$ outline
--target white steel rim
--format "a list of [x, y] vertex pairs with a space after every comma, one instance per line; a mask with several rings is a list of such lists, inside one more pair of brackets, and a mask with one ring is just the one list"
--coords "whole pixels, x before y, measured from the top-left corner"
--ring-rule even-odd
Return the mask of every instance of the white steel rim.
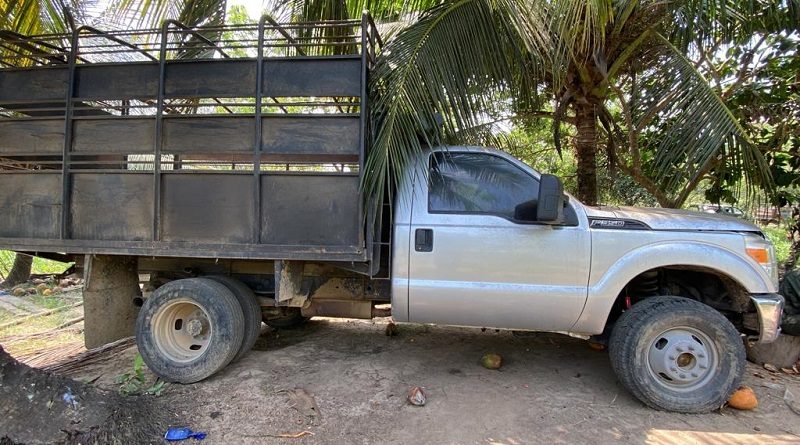
[[719, 353], [715, 344], [705, 333], [691, 327], [681, 326], [663, 331], [650, 342], [648, 352], [648, 370], [653, 378], [663, 387], [680, 392], [691, 392], [704, 386], [714, 377], [719, 358]]
[[186, 363], [195, 360], [204, 354], [208, 347], [214, 328], [206, 311], [193, 301], [187, 298], [180, 298], [166, 304], [154, 315], [151, 328], [155, 344], [161, 354], [175, 362]]

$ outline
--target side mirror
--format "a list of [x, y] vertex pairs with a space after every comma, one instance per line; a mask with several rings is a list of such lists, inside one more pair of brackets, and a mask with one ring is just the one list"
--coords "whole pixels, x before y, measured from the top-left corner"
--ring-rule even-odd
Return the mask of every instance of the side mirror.
[[546, 223], [552, 223], [556, 224], [563, 221], [563, 211], [565, 204], [565, 197], [563, 189], [563, 185], [558, 177], [548, 174], [542, 174], [540, 178], [539, 191], [536, 209], [536, 221]]

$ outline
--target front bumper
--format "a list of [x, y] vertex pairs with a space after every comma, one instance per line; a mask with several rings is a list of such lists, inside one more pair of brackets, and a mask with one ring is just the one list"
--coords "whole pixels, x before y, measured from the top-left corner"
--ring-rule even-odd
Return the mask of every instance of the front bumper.
[[776, 340], [780, 333], [780, 327], [784, 302], [784, 298], [778, 294], [753, 294], [750, 297], [757, 311], [759, 330], [759, 337], [756, 343], [770, 343]]

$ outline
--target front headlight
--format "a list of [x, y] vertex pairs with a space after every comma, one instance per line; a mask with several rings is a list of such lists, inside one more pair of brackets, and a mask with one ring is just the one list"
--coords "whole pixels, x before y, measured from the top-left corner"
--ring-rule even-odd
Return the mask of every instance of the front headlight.
[[746, 254], [764, 268], [767, 274], [771, 279], [776, 288], [778, 285], [778, 269], [773, 244], [766, 238], [754, 235], [745, 236], [745, 244]]

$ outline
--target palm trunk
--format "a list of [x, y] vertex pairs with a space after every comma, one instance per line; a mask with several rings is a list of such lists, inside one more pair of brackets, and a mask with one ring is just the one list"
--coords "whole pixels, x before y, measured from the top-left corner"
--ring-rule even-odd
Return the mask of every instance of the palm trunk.
[[28, 255], [17, 254], [12, 267], [6, 279], [2, 282], [2, 287], [10, 288], [26, 282], [30, 278], [32, 267], [33, 257]]
[[800, 252], [800, 208], [796, 205], [791, 205], [791, 219], [788, 228], [788, 234], [791, 241], [791, 244], [788, 257], [784, 265], [784, 271], [787, 272], [795, 268]]
[[587, 205], [597, 205], [597, 161], [596, 157], [597, 149], [597, 117], [595, 106], [589, 103], [574, 103], [577, 134], [576, 139], [576, 153], [578, 165], [577, 177], [578, 187], [577, 198]]

